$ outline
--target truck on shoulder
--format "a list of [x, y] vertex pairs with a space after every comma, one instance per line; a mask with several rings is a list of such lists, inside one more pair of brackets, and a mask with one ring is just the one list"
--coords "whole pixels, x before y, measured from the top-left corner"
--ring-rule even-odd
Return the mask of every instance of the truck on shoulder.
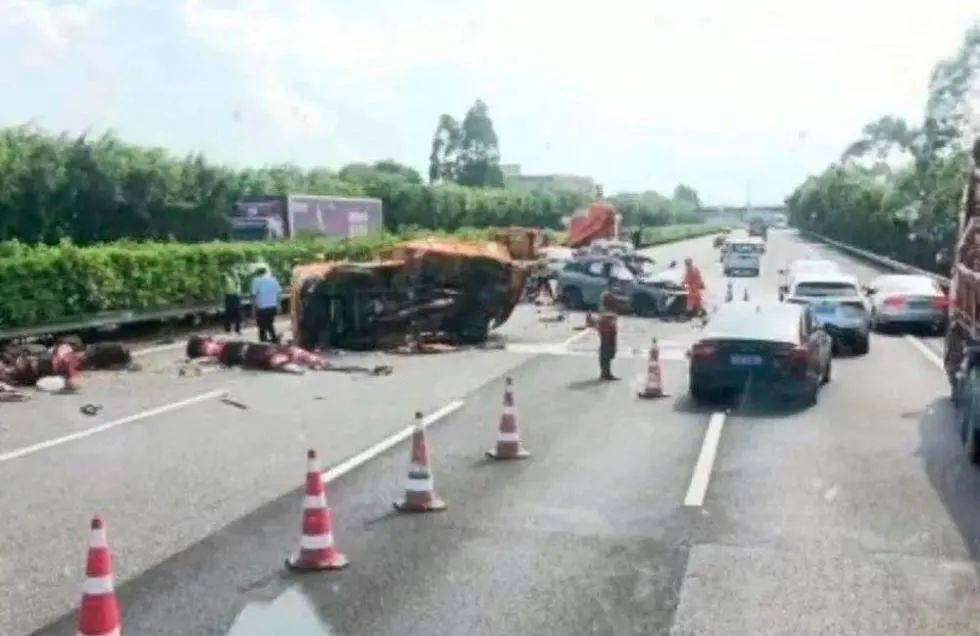
[[383, 214], [382, 203], [380, 199], [297, 194], [290, 195], [253, 197], [241, 200], [234, 205], [230, 221], [230, 238], [234, 240], [263, 240], [318, 236], [341, 238], [351, 238], [379, 232], [383, 229]]
[[756, 216], [750, 219], [748, 225], [748, 235], [761, 237], [765, 241], [767, 238], [768, 227], [764, 218]]
[[944, 366], [948, 376], [962, 441], [973, 464], [980, 464], [980, 138], [976, 138], [972, 151], [973, 162], [968, 177], [959, 218], [958, 230], [951, 275], [949, 324], [945, 342]]

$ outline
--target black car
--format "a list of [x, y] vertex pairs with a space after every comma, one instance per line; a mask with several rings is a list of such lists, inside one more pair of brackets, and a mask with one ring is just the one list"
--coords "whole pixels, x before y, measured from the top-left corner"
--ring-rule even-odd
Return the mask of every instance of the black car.
[[770, 395], [801, 400], [808, 404], [815, 404], [819, 387], [830, 379], [832, 342], [829, 335], [817, 327], [807, 306], [783, 303], [762, 303], [738, 302], [721, 305], [710, 319], [706, 327], [706, 335], [693, 345], [690, 352], [690, 394], [695, 401], [703, 401], [725, 394], [760, 388]]

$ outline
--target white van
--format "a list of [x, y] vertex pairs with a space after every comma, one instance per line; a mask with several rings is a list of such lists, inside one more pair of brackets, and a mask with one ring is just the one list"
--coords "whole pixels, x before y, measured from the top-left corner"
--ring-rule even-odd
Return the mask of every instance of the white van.
[[746, 273], [752, 276], [758, 276], [760, 269], [760, 254], [756, 241], [747, 238], [728, 239], [727, 246], [722, 260], [724, 275], [728, 276], [734, 273]]

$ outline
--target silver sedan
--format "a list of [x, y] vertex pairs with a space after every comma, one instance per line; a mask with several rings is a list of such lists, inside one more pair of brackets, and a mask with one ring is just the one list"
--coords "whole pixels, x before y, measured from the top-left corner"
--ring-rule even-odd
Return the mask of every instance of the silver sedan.
[[872, 306], [872, 327], [876, 330], [891, 326], [926, 326], [939, 333], [946, 328], [949, 301], [945, 293], [935, 280], [925, 275], [885, 275], [874, 279], [866, 290]]

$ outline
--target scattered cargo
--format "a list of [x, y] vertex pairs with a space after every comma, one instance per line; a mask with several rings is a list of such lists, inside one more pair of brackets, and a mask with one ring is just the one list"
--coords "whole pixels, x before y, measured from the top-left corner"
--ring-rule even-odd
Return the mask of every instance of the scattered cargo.
[[570, 220], [568, 246], [574, 248], [583, 247], [598, 239], [615, 239], [616, 225], [616, 208], [612, 204], [595, 202], [588, 209], [585, 215], [575, 216]]

